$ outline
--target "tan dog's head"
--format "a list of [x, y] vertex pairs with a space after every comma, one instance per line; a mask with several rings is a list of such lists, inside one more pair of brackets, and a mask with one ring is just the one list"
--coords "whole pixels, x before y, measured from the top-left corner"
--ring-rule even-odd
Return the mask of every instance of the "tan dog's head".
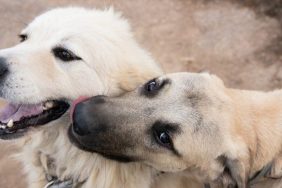
[[161, 72], [147, 53], [141, 49], [134, 40], [127, 22], [111, 9], [103, 11], [99, 10], [89, 10], [81, 8], [73, 8], [60, 8], [49, 11], [38, 17], [25, 28], [20, 35], [21, 43], [11, 48], [0, 50], [0, 97], [6, 99], [9, 103], [0, 113], [0, 137], [6, 139], [21, 135], [31, 126], [42, 125], [59, 118], [67, 111], [69, 102], [80, 96], [91, 96], [99, 94], [106, 94], [113, 95], [118, 94], [123, 91], [132, 89], [147, 78], [153, 77]]
[[[69, 132], [71, 139], [81, 148], [86, 150], [100, 153], [109, 158], [121, 161], [142, 161], [161, 171], [178, 172], [183, 172], [190, 169], [198, 169], [205, 174], [209, 180], [215, 180], [221, 175], [226, 167], [227, 161], [231, 165], [232, 160], [228, 161], [227, 156], [231, 156], [228, 152], [227, 148], [234, 147], [229, 143], [231, 124], [231, 116], [230, 99], [225, 92], [225, 88], [222, 81], [215, 76], [205, 73], [200, 74], [188, 73], [177, 73], [160, 77], [152, 80], [132, 92], [127, 93], [119, 97], [111, 98], [100, 96], [95, 97], [88, 101], [85, 101], [77, 105], [74, 114], [74, 122]], [[237, 170], [235, 167], [231, 169]]]

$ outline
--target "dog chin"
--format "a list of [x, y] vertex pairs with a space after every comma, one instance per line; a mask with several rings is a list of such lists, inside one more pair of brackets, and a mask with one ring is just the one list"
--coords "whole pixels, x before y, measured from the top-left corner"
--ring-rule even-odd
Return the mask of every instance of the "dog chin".
[[81, 143], [76, 137], [73, 132], [73, 129], [71, 124], [68, 131], [68, 136], [72, 144], [73, 144], [78, 148], [84, 151], [92, 153], [97, 153], [108, 159], [113, 160], [119, 162], [126, 163], [133, 162], [137, 162], [140, 160], [137, 158], [121, 154], [113, 154], [103, 151], [99, 151], [89, 147]]

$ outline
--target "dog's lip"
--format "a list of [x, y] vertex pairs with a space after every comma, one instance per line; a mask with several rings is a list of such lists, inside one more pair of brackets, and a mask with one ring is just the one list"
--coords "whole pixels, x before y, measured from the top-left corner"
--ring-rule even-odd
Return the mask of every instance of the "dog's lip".
[[80, 140], [74, 132], [73, 129], [73, 124], [71, 124], [68, 130], [68, 138], [70, 139], [71, 143], [75, 145], [78, 148], [84, 151], [92, 153], [97, 153], [105, 157], [106, 158], [120, 162], [126, 163], [131, 162], [135, 162], [139, 160], [138, 158], [134, 157], [127, 156], [116, 154], [111, 154], [104, 151], [98, 150], [93, 149], [95, 148], [89, 148], [84, 142], [80, 141]]
[[85, 96], [81, 96], [79, 97], [72, 102], [70, 110], [70, 115], [71, 121], [73, 119], [73, 115], [75, 108], [77, 105], [78, 104], [85, 101], [89, 99], [90, 97]]
[[52, 121], [57, 119], [63, 115], [68, 110], [70, 105], [65, 101], [63, 100], [53, 100], [54, 104], [54, 106], [48, 109], [42, 111], [42, 113], [37, 114], [25, 117], [23, 117], [16, 121], [14, 121], [12, 126], [8, 126], [9, 122], [5, 125], [6, 124], [1, 123], [0, 132], [0, 139], [11, 139], [19, 137], [31, 127], [35, 127], [44, 125]]

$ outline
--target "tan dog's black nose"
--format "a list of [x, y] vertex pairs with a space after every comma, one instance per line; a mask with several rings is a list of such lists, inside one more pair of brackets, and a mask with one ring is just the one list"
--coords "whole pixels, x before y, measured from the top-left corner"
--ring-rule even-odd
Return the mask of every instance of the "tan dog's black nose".
[[123, 121], [128, 121], [128, 117], [124, 120], [119, 117], [127, 116], [127, 113], [121, 113], [121, 104], [113, 99], [108, 97], [102, 96], [96, 96], [75, 105], [73, 115], [73, 123], [70, 127], [69, 132], [69, 137], [72, 142], [79, 148], [87, 151], [99, 153], [104, 156], [104, 157], [122, 162], [129, 162], [137, 160], [137, 159], [131, 156], [126, 155], [121, 151], [124, 151], [124, 148], [130, 147], [130, 148], [134, 147], [135, 143], [130, 141], [127, 139], [131, 133], [123, 132], [119, 125], [123, 123]]
[[[99, 112], [100, 108], [99, 108], [101, 104], [105, 103], [105, 96], [100, 95], [92, 98], [90, 99], [92, 100], [87, 100], [76, 105], [73, 116], [73, 129], [74, 133], [80, 136], [85, 136], [94, 132], [96, 132], [101, 129], [99, 127], [104, 125], [104, 117], [101, 117], [100, 113]], [[90, 117], [89, 114], [93, 114]]]
[[8, 73], [8, 66], [6, 62], [6, 59], [0, 57], [0, 80], [4, 79], [5, 77]]

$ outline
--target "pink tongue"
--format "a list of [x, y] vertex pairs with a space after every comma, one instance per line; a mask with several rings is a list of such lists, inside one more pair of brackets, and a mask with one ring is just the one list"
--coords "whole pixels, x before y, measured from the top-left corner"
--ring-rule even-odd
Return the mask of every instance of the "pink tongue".
[[21, 120], [24, 117], [29, 117], [37, 115], [42, 113], [43, 112], [43, 108], [42, 104], [30, 105], [31, 104], [26, 105], [20, 104], [14, 104], [8, 103], [4, 108], [0, 109], [0, 122], [5, 123], [6, 123], [11, 119], [13, 119], [15, 121], [13, 122]]
[[85, 96], [80, 96], [80, 97], [73, 101], [71, 106], [70, 113], [70, 118], [73, 119], [73, 116], [74, 110], [77, 104], [82, 102], [90, 98]]

